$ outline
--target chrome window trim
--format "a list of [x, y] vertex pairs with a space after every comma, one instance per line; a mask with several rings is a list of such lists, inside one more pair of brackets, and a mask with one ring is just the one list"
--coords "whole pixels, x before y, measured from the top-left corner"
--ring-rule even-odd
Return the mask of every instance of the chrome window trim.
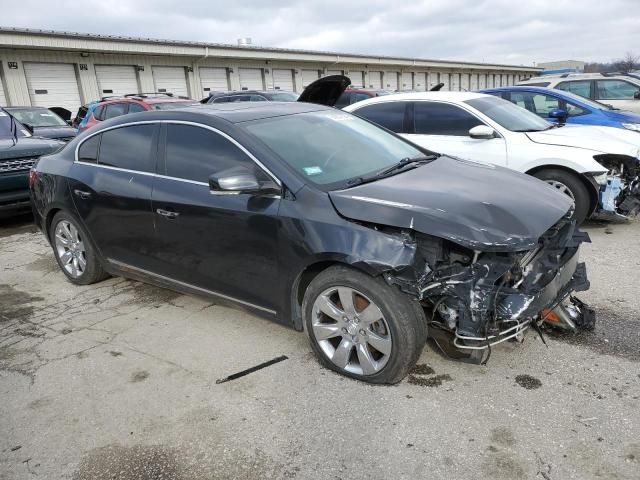
[[125, 270], [129, 269], [146, 275], [160, 279], [164, 281], [202, 292], [203, 293], [221, 298], [272, 314], [277, 314], [276, 310], [270, 309], [217, 292], [200, 287], [152, 272], [111, 258], [107, 258], [107, 261], [112, 264]]
[[79, 161], [78, 157], [81, 146], [92, 137], [108, 131], [124, 127], [149, 124], [175, 124], [188, 125], [209, 130], [220, 135], [228, 140], [236, 146], [243, 152], [258, 166], [280, 187], [282, 187], [282, 183], [271, 171], [240, 143], [227, 134], [213, 127], [196, 122], [180, 120], [145, 120], [141, 121], [130, 122], [104, 128], [92, 133], [81, 140], [75, 148], [74, 159], [75, 164], [89, 165], [95, 167], [127, 172], [185, 182], [200, 185], [204, 185], [208, 186], [208, 182], [202, 182], [154, 173], [109, 166]]

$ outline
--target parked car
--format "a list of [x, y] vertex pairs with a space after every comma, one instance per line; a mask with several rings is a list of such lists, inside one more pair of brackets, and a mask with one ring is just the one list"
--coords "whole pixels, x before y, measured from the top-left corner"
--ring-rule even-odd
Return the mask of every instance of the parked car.
[[182, 97], [176, 97], [169, 93], [145, 93], [141, 94], [130, 94], [119, 97], [105, 97], [95, 104], [88, 107], [84, 117], [79, 124], [79, 131], [83, 131], [98, 123], [108, 119], [127, 114], [155, 110], [166, 110], [194, 104], [194, 100]]
[[640, 114], [615, 109], [608, 105], [579, 96], [569, 92], [541, 87], [519, 86], [512, 86], [480, 90], [480, 92], [500, 97], [528, 110], [546, 120], [552, 122], [586, 125], [595, 125], [626, 129], [640, 132]]
[[619, 75], [610, 75], [595, 73], [588, 74], [575, 74], [547, 75], [540, 77], [535, 77], [518, 83], [518, 85], [537, 86], [546, 87], [571, 92], [582, 97], [601, 102], [622, 110], [640, 113], [640, 79], [635, 76], [623, 74]]
[[59, 152], [42, 159], [33, 169], [31, 187], [36, 221], [48, 239], [61, 270], [72, 284], [92, 284], [112, 273], [235, 304], [306, 333], [319, 360], [331, 370], [372, 383], [398, 383], [417, 361], [428, 334], [424, 308], [436, 309], [431, 326], [447, 336], [451, 350], [478, 361], [491, 345], [522, 334], [545, 308], [553, 308], [572, 292], [588, 288], [584, 265], [578, 261], [578, 246], [585, 238], [569, 219], [572, 201], [539, 180], [502, 168], [440, 156], [344, 111], [304, 102], [312, 100], [332, 106], [350, 81], [341, 75], [316, 80], [302, 94], [299, 102], [251, 102], [156, 111], [113, 118], [80, 135]]
[[6, 217], [30, 210], [28, 179], [29, 171], [38, 157], [54, 152], [63, 146], [63, 142], [32, 136], [28, 129], [2, 108], [0, 108], [0, 217]]
[[56, 139], [63, 141], [68, 141], [75, 137], [77, 133], [76, 129], [70, 126], [61, 118], [55, 113], [49, 109], [42, 107], [6, 107], [5, 111], [15, 117], [20, 123], [28, 128], [34, 136]]
[[367, 99], [391, 94], [392, 92], [386, 90], [380, 89], [351, 88], [350, 88], [345, 90], [339, 98], [334, 106], [337, 108], [342, 108], [348, 105]]
[[282, 102], [295, 102], [298, 98], [298, 94], [278, 89], [272, 90], [246, 90], [227, 92], [210, 92], [209, 98], [203, 99], [202, 103], [222, 103], [245, 102], [275, 101]]
[[628, 130], [601, 127], [551, 124], [528, 111], [500, 98], [485, 94], [469, 92], [425, 92], [412, 94], [399, 94], [367, 100], [347, 107], [345, 109], [399, 134], [424, 148], [472, 160], [488, 162], [529, 174], [547, 182], [569, 196], [575, 203], [575, 218], [579, 224], [598, 208], [612, 215], [635, 215], [640, 209], [640, 146], [636, 133]]

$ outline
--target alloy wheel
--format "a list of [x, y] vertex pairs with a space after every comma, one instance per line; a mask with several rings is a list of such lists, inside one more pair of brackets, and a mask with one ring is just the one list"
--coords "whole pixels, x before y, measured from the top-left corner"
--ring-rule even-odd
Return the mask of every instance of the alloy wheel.
[[55, 247], [60, 262], [67, 273], [74, 278], [79, 278], [84, 272], [87, 266], [86, 253], [84, 243], [77, 228], [70, 222], [66, 220], [62, 220], [56, 224], [55, 233]]
[[575, 202], [575, 198], [573, 193], [568, 186], [561, 182], [556, 180], [552, 180], [548, 179], [550, 180], [545, 180], [548, 184], [555, 188], [562, 193], [563, 193], [568, 196]]
[[350, 373], [366, 376], [379, 372], [388, 362], [392, 349], [392, 340], [390, 328], [380, 308], [364, 294], [350, 287], [336, 286], [323, 291], [315, 300], [312, 312], [312, 323], [313, 335], [322, 351], [333, 364]]

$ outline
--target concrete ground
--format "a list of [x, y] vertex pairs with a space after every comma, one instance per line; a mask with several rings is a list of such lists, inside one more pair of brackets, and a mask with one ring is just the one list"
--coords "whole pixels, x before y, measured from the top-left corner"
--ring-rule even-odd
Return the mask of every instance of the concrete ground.
[[[594, 242], [583, 249], [593, 287], [579, 296], [598, 310], [596, 332], [548, 336], [546, 347], [534, 332], [529, 332], [524, 344], [507, 344], [495, 349], [487, 367], [450, 362], [428, 345], [419, 361], [420, 368], [398, 386], [372, 386], [345, 378], [321, 368], [312, 355], [304, 335], [234, 309], [116, 277], [88, 288], [71, 285], [61, 274], [43, 237], [24, 218], [0, 225], [0, 479], [153, 480], [244, 479], [543, 479], [640, 479], [640, 224], [586, 227]], [[241, 378], [217, 385], [216, 380], [284, 354], [288, 359]]]

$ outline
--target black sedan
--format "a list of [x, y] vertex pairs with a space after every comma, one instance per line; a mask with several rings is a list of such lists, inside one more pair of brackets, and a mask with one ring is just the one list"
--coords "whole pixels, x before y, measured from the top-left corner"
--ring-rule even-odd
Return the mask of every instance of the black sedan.
[[[88, 284], [119, 275], [239, 305], [258, 314], [306, 332], [321, 362], [337, 372], [373, 383], [400, 382], [419, 357], [430, 327], [447, 336], [450, 349], [475, 360], [492, 345], [521, 334], [548, 308], [553, 308], [573, 291], [588, 288], [583, 265], [577, 261], [581, 237], [567, 218], [572, 202], [541, 181], [505, 169], [454, 159], [426, 151], [360, 118], [332, 108], [307, 103], [247, 102], [133, 114], [110, 120], [72, 140], [61, 152], [43, 158], [32, 171], [31, 188], [37, 223], [49, 241], [62, 272], [73, 283]], [[319, 98], [319, 92], [302, 98]]]

